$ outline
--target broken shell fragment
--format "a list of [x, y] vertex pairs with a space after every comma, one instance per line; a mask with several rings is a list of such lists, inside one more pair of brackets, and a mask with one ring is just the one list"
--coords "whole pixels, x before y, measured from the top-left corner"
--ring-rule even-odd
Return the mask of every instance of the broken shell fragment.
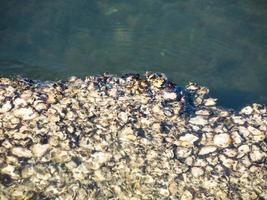
[[225, 133], [220, 134], [216, 135], [215, 134], [213, 141], [214, 145], [215, 145], [219, 147], [226, 147], [230, 145], [231, 143], [231, 139], [229, 135]]

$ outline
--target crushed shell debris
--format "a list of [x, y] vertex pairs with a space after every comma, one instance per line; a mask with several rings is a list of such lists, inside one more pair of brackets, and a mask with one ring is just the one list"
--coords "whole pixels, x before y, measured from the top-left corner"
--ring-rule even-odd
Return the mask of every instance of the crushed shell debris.
[[81, 200], [88, 199], [167, 199], [267, 199], [267, 173], [266, 162], [267, 146], [266, 142], [267, 126], [267, 109], [264, 105], [253, 104], [244, 108], [239, 112], [222, 108], [216, 105], [217, 100], [209, 97], [207, 88], [191, 83], [184, 88], [179, 87], [169, 81], [164, 74], [147, 72], [143, 75], [129, 74], [119, 77], [106, 73], [100, 76], [92, 76], [81, 79], [72, 76], [68, 81], [48, 82], [40, 82], [21, 78], [13, 80], [0, 77], [0, 200], [35, 199]]

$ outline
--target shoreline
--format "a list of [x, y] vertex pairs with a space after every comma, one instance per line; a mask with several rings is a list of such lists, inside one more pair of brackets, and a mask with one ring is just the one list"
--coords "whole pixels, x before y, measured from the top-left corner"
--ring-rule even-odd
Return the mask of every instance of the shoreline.
[[208, 96], [209, 89], [192, 83], [183, 88], [169, 81], [164, 74], [147, 72], [145, 75], [129, 74], [119, 77], [109, 74], [87, 77], [83, 80], [73, 76], [67, 80], [47, 83], [22, 79], [14, 79], [0, 78], [0, 199], [109, 199], [183, 199], [264, 199], [267, 195], [267, 171], [266, 167], [267, 155], [267, 109], [265, 105], [253, 104], [242, 108], [240, 112], [216, 106], [216, 100]]

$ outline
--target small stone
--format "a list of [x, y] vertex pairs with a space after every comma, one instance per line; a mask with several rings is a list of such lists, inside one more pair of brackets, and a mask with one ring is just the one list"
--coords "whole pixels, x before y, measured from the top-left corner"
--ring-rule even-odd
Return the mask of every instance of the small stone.
[[208, 121], [202, 117], [201, 116], [197, 116], [195, 117], [190, 119], [189, 122], [190, 123], [195, 125], [199, 125], [204, 126], [209, 123], [208, 122]]
[[231, 139], [229, 135], [225, 133], [220, 134], [216, 135], [215, 134], [213, 141], [214, 145], [215, 145], [219, 147], [226, 147], [230, 145], [231, 143]]
[[12, 150], [12, 154], [18, 156], [18, 157], [22, 157], [31, 158], [32, 156], [32, 152], [29, 150], [25, 148], [19, 147], [14, 147]]

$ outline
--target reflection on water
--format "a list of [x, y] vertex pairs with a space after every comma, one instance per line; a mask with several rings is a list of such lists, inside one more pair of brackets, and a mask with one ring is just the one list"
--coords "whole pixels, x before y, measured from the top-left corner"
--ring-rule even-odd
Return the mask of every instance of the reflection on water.
[[267, 94], [266, 90], [267, 74], [267, 2], [263, 0], [227, 0], [223, 1], [211, 0], [200, 1], [196, 0], [181, 1], [169, 0], [119, 0], [113, 1], [101, 0], [51, 1], [53, 0], [41, 1], [34, 0], [22, 1], [11, 0], [0, 2], [0, 74], [6, 76], [21, 74], [30, 78], [56, 80], [73, 75], [82, 76], [102, 73], [106, 71], [117, 74], [129, 72], [160, 71], [165, 73], [178, 84], [183, 85], [192, 81], [208, 86], [212, 90], [212, 95], [220, 99], [220, 104], [228, 107], [237, 108], [252, 102], [267, 103]]

